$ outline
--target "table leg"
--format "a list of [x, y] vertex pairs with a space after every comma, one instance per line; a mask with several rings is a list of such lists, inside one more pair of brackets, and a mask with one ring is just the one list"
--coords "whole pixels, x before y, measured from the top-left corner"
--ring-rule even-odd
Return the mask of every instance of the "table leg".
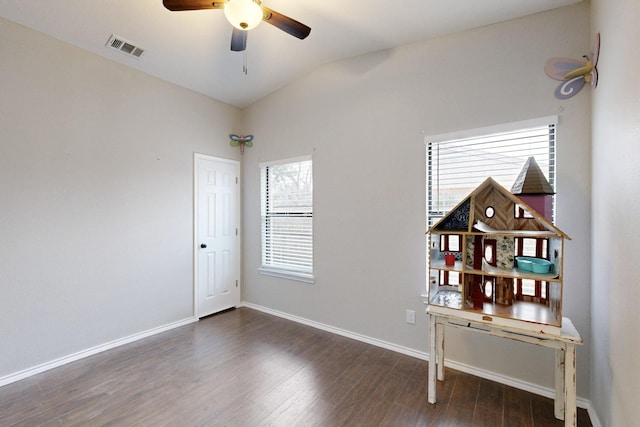
[[429, 314], [430, 326], [430, 338], [429, 355], [428, 378], [428, 387], [427, 385], [428, 402], [432, 404], [436, 403], [436, 360], [437, 356], [436, 345], [436, 316]]
[[444, 335], [445, 325], [441, 322], [436, 321], [436, 332], [437, 348], [436, 352], [437, 356], [437, 379], [441, 381], [445, 381], [444, 360], [445, 353], [444, 346]]
[[565, 420], [565, 402], [566, 398], [565, 391], [565, 359], [566, 353], [564, 348], [556, 348], [555, 353], [555, 388], [554, 411], [555, 418], [561, 420]]
[[564, 375], [565, 383], [564, 387], [565, 397], [565, 427], [575, 427], [577, 424], [577, 418], [576, 383], [576, 350], [574, 344], [568, 343], [566, 347], [565, 356], [565, 377]]

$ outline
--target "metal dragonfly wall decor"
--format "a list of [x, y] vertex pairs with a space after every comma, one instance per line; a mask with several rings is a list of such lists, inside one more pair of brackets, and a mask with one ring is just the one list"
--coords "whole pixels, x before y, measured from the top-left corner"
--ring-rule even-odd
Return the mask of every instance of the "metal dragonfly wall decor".
[[230, 140], [230, 145], [233, 147], [240, 147], [241, 154], [244, 154], [244, 147], [253, 147], [253, 142], [254, 136], [250, 135], [242, 136], [234, 134], [229, 134]]

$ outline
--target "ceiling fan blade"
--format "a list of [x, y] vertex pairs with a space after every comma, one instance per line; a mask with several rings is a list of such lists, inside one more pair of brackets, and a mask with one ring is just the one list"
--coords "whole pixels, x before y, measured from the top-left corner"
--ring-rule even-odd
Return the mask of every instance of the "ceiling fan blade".
[[231, 51], [244, 51], [246, 48], [247, 37], [248, 31], [240, 30], [234, 27], [233, 28], [231, 43]]
[[224, 1], [198, 0], [163, 0], [164, 7], [171, 11], [201, 10], [204, 9], [224, 9]]
[[304, 39], [310, 34], [311, 28], [295, 20], [270, 9], [264, 6], [262, 6], [264, 14], [263, 20], [297, 38]]

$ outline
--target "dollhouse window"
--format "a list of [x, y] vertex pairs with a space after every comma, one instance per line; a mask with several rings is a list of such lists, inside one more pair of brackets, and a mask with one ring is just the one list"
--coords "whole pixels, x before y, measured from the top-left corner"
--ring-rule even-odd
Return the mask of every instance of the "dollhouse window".
[[514, 295], [517, 300], [524, 301], [530, 301], [539, 303], [543, 303], [547, 301], [549, 282], [545, 281], [538, 281], [530, 279], [517, 279], [514, 284]]
[[517, 204], [514, 204], [514, 218], [525, 218], [529, 219], [534, 218], [533, 215], [524, 209], [521, 205]]
[[456, 286], [461, 284], [460, 277], [460, 273], [455, 271], [451, 271], [441, 270], [440, 273], [440, 286]]
[[440, 250], [444, 252], [461, 252], [461, 235], [441, 235], [440, 242]]
[[523, 256], [543, 258], [548, 259], [548, 243], [547, 239], [521, 238], [517, 237], [515, 240], [515, 256]]
[[[514, 286], [514, 295], [517, 300], [525, 301], [542, 302], [547, 301], [548, 282], [544, 281], [529, 279], [516, 279]], [[519, 238], [519, 237], [515, 239], [515, 256], [527, 256], [548, 259], [548, 239]]]
[[521, 295], [528, 296], [535, 296], [536, 294], [536, 285], [534, 280], [528, 279], [521, 279], [522, 284], [521, 289]]
[[489, 265], [496, 266], [496, 239], [484, 239], [484, 259]]
[[493, 296], [493, 292], [494, 282], [492, 279], [488, 279], [485, 281], [484, 288], [484, 294], [485, 300], [492, 300]]
[[495, 211], [493, 207], [489, 206], [490, 207], [487, 207], [485, 211], [485, 215], [487, 218], [491, 218], [495, 215]]

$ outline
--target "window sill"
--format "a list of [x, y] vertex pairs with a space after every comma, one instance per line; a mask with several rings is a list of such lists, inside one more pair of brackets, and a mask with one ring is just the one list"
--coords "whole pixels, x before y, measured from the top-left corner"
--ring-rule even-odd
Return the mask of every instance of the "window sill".
[[263, 275], [281, 278], [293, 280], [311, 284], [315, 284], [315, 278], [312, 274], [287, 270], [266, 267], [262, 267], [258, 269], [259, 273]]

